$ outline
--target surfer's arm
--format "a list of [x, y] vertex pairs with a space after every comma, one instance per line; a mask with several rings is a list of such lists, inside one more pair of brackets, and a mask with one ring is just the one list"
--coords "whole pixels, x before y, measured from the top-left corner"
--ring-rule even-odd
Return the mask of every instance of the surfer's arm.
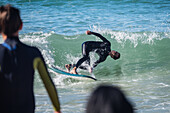
[[43, 58], [38, 57], [34, 59], [34, 69], [38, 68], [37, 69], [38, 71], [42, 80], [47, 91], [53, 105], [55, 112], [56, 113], [61, 113], [60, 110], [60, 104], [56, 88], [55, 89], [54, 83], [53, 83], [51, 78], [47, 70], [47, 68], [43, 59]]
[[104, 41], [102, 42], [106, 42], [110, 43], [107, 39], [100, 34], [95, 32], [90, 31], [86, 31], [86, 34], [89, 35], [93, 34], [94, 35], [98, 37], [102, 40]]

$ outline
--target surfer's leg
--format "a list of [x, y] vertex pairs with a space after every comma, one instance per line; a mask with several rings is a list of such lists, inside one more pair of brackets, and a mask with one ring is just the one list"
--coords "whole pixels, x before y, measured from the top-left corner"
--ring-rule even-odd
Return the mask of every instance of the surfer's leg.
[[85, 61], [89, 59], [89, 57], [88, 56], [84, 56], [77, 62], [76, 66], [77, 68]]
[[[80, 65], [79, 68], [84, 70], [88, 70], [88, 66], [86, 66]], [[85, 63], [89, 65], [90, 67], [90, 57], [86, 58], [86, 59]]]
[[89, 42], [84, 42], [82, 45], [82, 53], [83, 57], [77, 62], [76, 67], [78, 68], [79, 66], [79, 68], [87, 70], [87, 67], [83, 66], [80, 66], [85, 60], [87, 64], [90, 65], [90, 60], [89, 53], [90, 51], [88, 46], [89, 44]]
[[89, 59], [89, 52], [90, 52], [87, 46], [88, 43], [86, 42], [85, 41], [82, 45], [82, 53], [83, 57], [80, 59], [79, 60], [75, 66], [70, 73], [75, 74], [77, 74], [77, 67], [78, 69], [80, 65], [85, 61]]
[[82, 63], [88, 59], [88, 56], [83, 56], [77, 63], [70, 73], [75, 74], [77, 74], [77, 68], [79, 68], [79, 67]]

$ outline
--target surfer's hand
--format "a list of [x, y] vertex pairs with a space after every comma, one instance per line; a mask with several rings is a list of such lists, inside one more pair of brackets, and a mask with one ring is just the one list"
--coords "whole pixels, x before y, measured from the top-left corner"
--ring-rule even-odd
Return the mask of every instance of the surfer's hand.
[[87, 35], [91, 35], [91, 31], [87, 30], [86, 33]]
[[89, 73], [92, 73], [93, 72], [93, 68], [90, 68], [89, 71]]

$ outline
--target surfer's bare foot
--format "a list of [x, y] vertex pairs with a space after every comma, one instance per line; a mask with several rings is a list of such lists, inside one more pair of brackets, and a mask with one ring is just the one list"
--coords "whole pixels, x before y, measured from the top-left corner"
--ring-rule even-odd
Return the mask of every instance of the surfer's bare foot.
[[68, 73], [69, 71], [70, 73], [71, 64], [66, 64], [65, 67]]
[[71, 71], [70, 73], [73, 74], [78, 74], [76, 70], [76, 67], [74, 67]]

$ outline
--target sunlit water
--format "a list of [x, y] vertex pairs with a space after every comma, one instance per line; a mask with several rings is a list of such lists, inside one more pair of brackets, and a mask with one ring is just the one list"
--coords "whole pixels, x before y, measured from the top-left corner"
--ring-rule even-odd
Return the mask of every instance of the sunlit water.
[[[166, 0], [142, 0], [138, 1], [134, 0], [125, 0], [121, 1], [117, 0], [70, 0], [14, 0], [9, 1], [5, 0], [1, 0], [0, 5], [9, 3], [21, 9], [21, 16], [24, 23], [24, 27], [20, 34], [21, 41], [30, 45], [38, 47], [41, 51], [46, 61], [47, 65], [54, 65], [64, 69], [64, 65], [67, 63], [76, 63], [81, 56], [81, 45], [84, 41], [93, 40], [100, 40], [96, 37], [92, 36], [87, 36], [85, 33], [86, 30], [90, 30], [101, 33], [105, 37], [112, 43], [112, 49], [119, 51], [121, 54], [121, 58], [115, 61], [108, 57], [106, 61], [98, 65], [94, 70], [94, 75], [99, 81], [86, 81], [67, 78], [60, 75], [49, 70], [58, 91], [60, 99], [62, 111], [64, 113], [84, 113], [88, 97], [93, 88], [102, 83], [109, 83], [113, 85], [120, 86], [135, 107], [137, 113], [170, 113], [170, 107], [170, 48], [170, 9], [169, 11], [170, 1]], [[51, 103], [39, 76], [36, 71], [35, 79], [36, 113], [51, 113], [53, 110]], [[92, 62], [94, 62], [97, 58], [96, 54], [91, 54]], [[88, 72], [77, 70], [81, 73], [88, 74]], [[3, 42], [1, 37], [0, 42]]]

